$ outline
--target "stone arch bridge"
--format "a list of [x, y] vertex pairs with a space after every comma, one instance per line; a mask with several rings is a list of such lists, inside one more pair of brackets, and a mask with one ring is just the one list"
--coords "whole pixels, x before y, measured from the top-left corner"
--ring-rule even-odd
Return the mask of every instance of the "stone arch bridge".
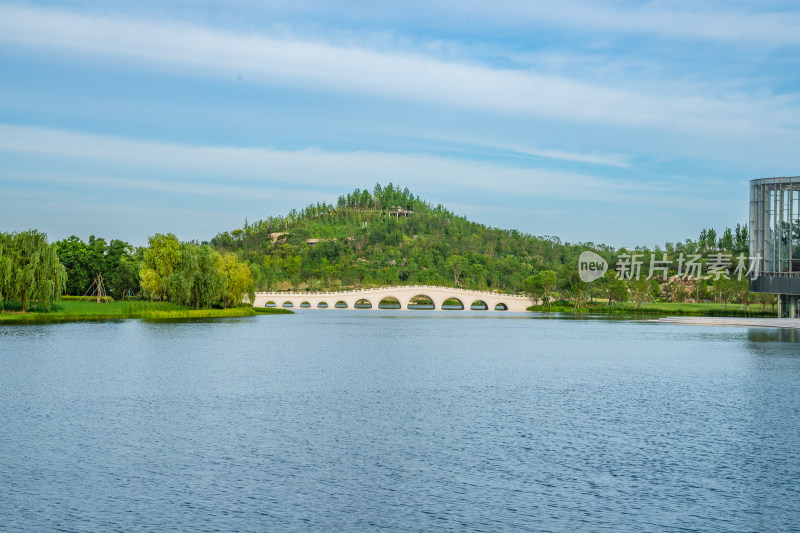
[[413, 299], [424, 296], [432, 301], [434, 309], [441, 310], [444, 302], [451, 299], [458, 300], [464, 310], [469, 310], [475, 305], [483, 304], [487, 310], [525, 311], [533, 302], [528, 296], [504, 294], [495, 292], [467, 290], [448, 287], [426, 286], [395, 286], [389, 287], [343, 291], [319, 292], [257, 292], [253, 303], [254, 307], [263, 307], [273, 303], [277, 307], [310, 308], [314, 309], [321, 308], [337, 309], [342, 308], [355, 309], [357, 301], [361, 303], [361, 308], [367, 308], [366, 303], [373, 309], [378, 309], [380, 302], [386, 298], [394, 298], [400, 303], [400, 309], [407, 310]]

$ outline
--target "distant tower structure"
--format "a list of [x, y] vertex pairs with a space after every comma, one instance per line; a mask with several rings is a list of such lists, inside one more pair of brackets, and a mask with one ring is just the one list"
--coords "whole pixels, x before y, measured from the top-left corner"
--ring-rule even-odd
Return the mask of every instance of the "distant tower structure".
[[750, 281], [750, 290], [755, 292], [779, 294], [779, 316], [797, 319], [800, 300], [800, 176], [756, 179], [750, 182], [750, 257], [762, 257], [761, 271], [756, 279]]

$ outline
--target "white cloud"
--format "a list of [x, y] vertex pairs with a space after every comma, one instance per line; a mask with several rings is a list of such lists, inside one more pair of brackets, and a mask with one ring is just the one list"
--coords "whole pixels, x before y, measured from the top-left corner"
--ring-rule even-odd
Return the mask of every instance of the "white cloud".
[[429, 138], [450, 143], [458, 143], [475, 146], [485, 150], [496, 150], [504, 152], [509, 152], [518, 157], [527, 157], [553, 159], [572, 162], [585, 163], [623, 168], [630, 168], [630, 157], [624, 154], [612, 153], [605, 153], [594, 151], [589, 153], [558, 149], [537, 147], [519, 143], [505, 143], [477, 137], [471, 138], [454, 134], [444, 137], [429, 137]]
[[[800, 34], [796, 31], [800, 24], [800, 16], [796, 13], [770, 12], [759, 12], [755, 3], [746, 9], [730, 10], [730, 3], [712, 10], [696, 2], [682, 9], [669, 9], [660, 2], [650, 2], [638, 7], [617, 8], [592, 2], [570, 1], [554, 3], [540, 2], [522, 2], [514, 1], [492, 6], [495, 11], [508, 17], [515, 16], [523, 19], [542, 18], [556, 21], [569, 26], [653, 36], [658, 35], [674, 38], [687, 38], [735, 43], [755, 43], [772, 46], [800, 46]], [[479, 9], [487, 4], [471, 0], [465, 0], [470, 8]]]
[[[467, 161], [423, 154], [356, 151], [332, 152], [312, 148], [292, 151], [268, 148], [245, 148], [192, 146], [95, 135], [33, 127], [0, 124], [0, 153], [13, 154], [15, 161], [23, 160], [22, 171], [10, 165], [0, 172], [0, 179], [29, 180], [87, 186], [92, 185], [125, 189], [148, 190], [180, 196], [192, 195], [253, 199], [271, 197], [285, 189], [337, 187], [339, 193], [357, 187], [369, 186], [377, 181], [401, 183], [423, 193], [432, 189], [470, 190], [481, 193], [576, 200], [589, 200], [611, 204], [698, 205], [702, 203], [670, 193], [668, 185], [532, 168], [519, 168], [484, 162]], [[82, 170], [87, 164], [91, 165], [91, 172]]]
[[[197, 10], [221, 8], [232, 19], [244, 18], [248, 15], [258, 14], [261, 20], [327, 20], [339, 23], [346, 21], [362, 25], [368, 23], [379, 27], [388, 23], [410, 24], [414, 21], [424, 21], [424, 28], [456, 28], [464, 26], [474, 30], [477, 21], [482, 29], [489, 27], [524, 28], [529, 31], [545, 27], [575, 28], [584, 31], [588, 30], [626, 34], [669, 37], [752, 45], [783, 46], [800, 44], [800, 36], [796, 31], [800, 23], [800, 16], [789, 1], [779, 2], [743, 0], [688, 0], [617, 2], [590, 0], [561, 0], [554, 2], [523, 0], [413, 0], [376, 2], [369, 0], [349, 0], [345, 10], [340, 4], [322, 0], [193, 0], [192, 5]], [[160, 0], [139, 0], [135, 5], [155, 4], [160, 7], [171, 2]]]
[[[561, 0], [557, 2], [547, 2], [524, 0], [501, 0], [489, 3], [482, 0], [406, 0], [399, 9], [383, 5], [376, 9], [366, 8], [367, 16], [374, 20], [391, 18], [434, 20], [428, 24], [457, 25], [459, 20], [480, 21], [484, 25], [535, 29], [554, 26], [589, 31], [686, 39], [776, 47], [800, 45], [800, 34], [796, 31], [800, 24], [800, 14], [787, 10], [785, 6], [772, 9], [767, 2], [697, 2], [604, 2], [581, 0]], [[324, 5], [305, 2], [309, 9], [324, 10]], [[360, 8], [357, 15], [351, 18], [364, 17]]]
[[800, 140], [796, 127], [800, 120], [794, 96], [705, 96], [689, 90], [681, 91], [672, 83], [668, 92], [643, 92], [628, 88], [623, 79], [616, 87], [579, 81], [561, 76], [541, 74], [531, 70], [501, 69], [475, 63], [447, 61], [417, 53], [397, 53], [286, 38], [280, 39], [254, 34], [247, 35], [182, 24], [133, 21], [121, 18], [84, 16], [55, 11], [0, 6], [0, 41], [44, 49], [51, 53], [69, 53], [178, 74], [230, 79], [241, 73], [250, 83], [320, 88], [376, 97], [446, 105], [505, 114], [651, 130], [655, 129], [694, 136], [773, 136]]

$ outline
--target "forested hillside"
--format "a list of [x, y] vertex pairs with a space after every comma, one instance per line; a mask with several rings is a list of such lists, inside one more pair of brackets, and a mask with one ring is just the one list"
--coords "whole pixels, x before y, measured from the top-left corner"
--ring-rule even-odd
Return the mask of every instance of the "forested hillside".
[[[361, 190], [340, 197], [335, 205], [314, 204], [285, 216], [271, 217], [216, 236], [209, 243], [221, 252], [236, 252], [240, 259], [250, 264], [258, 290], [273, 289], [325, 289], [400, 284], [456, 285], [467, 288], [522, 292], [525, 278], [541, 271], [576, 271], [577, 256], [584, 250], [593, 248], [613, 264], [620, 251], [602, 244], [590, 243], [564, 243], [557, 237], [529, 235], [518, 231], [493, 228], [457, 216], [440, 205], [435, 206], [415, 196], [409, 191], [390, 185], [376, 185], [373, 191]], [[737, 225], [736, 230], [726, 229], [719, 238], [714, 230], [702, 230], [699, 240], [666, 245], [655, 249], [673, 255], [681, 253], [691, 254], [718, 249], [729, 250], [732, 254], [747, 253], [747, 228]]]
[[[747, 228], [740, 225], [718, 233], [704, 228], [697, 239], [650, 248], [618, 249], [595, 243], [564, 243], [556, 237], [528, 235], [514, 230], [497, 229], [470, 221], [391, 184], [342, 195], [335, 204], [314, 204], [284, 216], [274, 216], [216, 236], [206, 243], [180, 242], [172, 233], [151, 235], [148, 247], [134, 248], [123, 241], [91, 237], [87, 244], [74, 236], [49, 245], [44, 234], [34, 231], [0, 235], [0, 302], [18, 302], [23, 310], [30, 300], [49, 306], [62, 291], [72, 295], [105, 293], [117, 299], [140, 298], [166, 301], [193, 307], [228, 307], [257, 290], [319, 290], [403, 284], [451, 285], [466, 288], [528, 293], [536, 300], [564, 299], [578, 303], [594, 295], [618, 302], [629, 298], [637, 301], [745, 301], [749, 296], [746, 279], [732, 282], [737, 256], [747, 256]], [[613, 270], [590, 287], [578, 279], [577, 256], [590, 248], [604, 257]], [[704, 276], [694, 282], [680, 281], [682, 261], [692, 256], [702, 265], [702, 274], [709, 272], [710, 258], [725, 256], [731, 261], [724, 269], [731, 276]], [[614, 279], [614, 264], [637, 253], [642, 265], [642, 280]], [[645, 279], [651, 252], [669, 257], [668, 279]]]
[[523, 280], [534, 272], [543, 269], [554, 269], [577, 256], [588, 245], [566, 244], [554, 237], [537, 237], [514, 231], [491, 228], [455, 215], [440, 205], [434, 206], [412, 195], [408, 189], [400, 189], [390, 184], [384, 188], [377, 184], [373, 191], [359, 190], [339, 198], [336, 205], [316, 204], [287, 215], [245, 224], [243, 228], [219, 234], [211, 240], [211, 245], [221, 251], [234, 251], [252, 266], [258, 289], [293, 288], [310, 288], [315, 289], [377, 285], [407, 284], [458, 285], [469, 288], [488, 288], [519, 292]]

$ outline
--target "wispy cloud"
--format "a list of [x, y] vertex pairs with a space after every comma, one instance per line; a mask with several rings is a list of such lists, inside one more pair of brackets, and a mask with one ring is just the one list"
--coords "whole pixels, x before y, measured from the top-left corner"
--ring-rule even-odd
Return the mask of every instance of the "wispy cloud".
[[[97, 225], [78, 205], [85, 197], [126, 215], [120, 230], [145, 236], [166, 221], [177, 224], [195, 210], [206, 234], [228, 228], [247, 217], [277, 214], [311, 201], [330, 200], [349, 189], [390, 181], [407, 185], [426, 199], [451, 205], [486, 223], [585, 240], [585, 228], [612, 234], [654, 231], [668, 239], [682, 238], [682, 229], [739, 222], [746, 207], [746, 178], [794, 172], [800, 140], [800, 89], [796, 57], [800, 11], [787, 2], [593, 1], [534, 2], [518, 0], [412, 0], [399, 4], [352, 0], [346, 8], [321, 0], [141, 0], [134, 2], [15, 0], [0, 9], [0, 224], [36, 224], [51, 212], [40, 208], [63, 197], [54, 226], [71, 219]], [[650, 211], [674, 215], [666, 229], [647, 221]], [[148, 205], [147, 224], [135, 229], [137, 207]], [[547, 218], [550, 211], [569, 215]]]
[[760, 44], [768, 46], [800, 46], [800, 33], [796, 32], [800, 24], [800, 15], [781, 9], [770, 10], [767, 4], [749, 2], [737, 4], [733, 2], [707, 3], [690, 2], [682, 4], [673, 2], [616, 3], [573, 0], [563, 0], [559, 2], [533, 2], [522, 0], [510, 0], [488, 3], [477, 0], [442, 0], [434, 3], [439, 9], [456, 10], [512, 25], [557, 23], [561, 26], [608, 32], [690, 39], [736, 43]]
[[515, 157], [523, 157], [552, 159], [564, 161], [625, 168], [630, 168], [630, 156], [616, 153], [606, 153], [595, 151], [589, 153], [559, 149], [538, 147], [520, 143], [505, 143], [484, 138], [460, 136], [454, 134], [446, 137], [436, 137], [436, 141], [444, 141], [450, 143], [458, 143], [472, 146], [479, 150], [485, 150], [511, 154]]
[[[222, 12], [235, 20], [237, 12], [259, 13], [262, 18], [293, 21], [326, 20], [379, 27], [399, 21], [410, 24], [417, 20], [428, 29], [474, 28], [474, 21], [480, 21], [480, 28], [503, 26], [507, 28], [573, 28], [582, 32], [591, 31], [633, 35], [659, 36], [706, 41], [721, 41], [733, 44], [775, 46], [795, 46], [800, 44], [796, 30], [800, 23], [800, 17], [788, 2], [718, 0], [692, 1], [650, 1], [600, 2], [596, 0], [563, 0], [556, 2], [538, 2], [526, 0], [498, 0], [490, 3], [480, 0], [407, 0], [401, 3], [364, 0], [350, 0], [344, 10], [341, 5], [323, 0], [228, 0], [221, 11], [217, 0], [194, 0], [191, 5], [207, 14]], [[182, 2], [166, 2], [162, 0], [141, 0], [133, 4], [147, 7], [168, 5], [181, 6]]]
[[[415, 153], [406, 154], [359, 151], [333, 152], [313, 148], [293, 151], [258, 148], [192, 146], [86, 134], [42, 128], [0, 124], [0, 152], [26, 158], [29, 166], [43, 165], [48, 172], [27, 173], [8, 168], [0, 172], [0, 179], [32, 179], [73, 184], [96, 185], [101, 182], [110, 187], [167, 192], [172, 194], [254, 198], [291, 186], [324, 187], [335, 183], [342, 193], [347, 188], [363, 187], [377, 181], [392, 181], [424, 189], [447, 187], [497, 193], [512, 191], [519, 196], [582, 199], [619, 204], [633, 201], [660, 204], [670, 197], [675, 202], [691, 201], [668, 193], [668, 185], [549, 170], [542, 168], [517, 168], [485, 162], [466, 161]], [[79, 170], [88, 162], [93, 167], [92, 174]], [[136, 177], [142, 175], [158, 175], [159, 179]]]
[[231, 79], [240, 74], [256, 84], [320, 87], [380, 98], [394, 98], [510, 114], [520, 113], [533, 117], [638, 128], [654, 128], [686, 134], [727, 136], [732, 132], [745, 132], [749, 135], [776, 135], [798, 137], [799, 112], [793, 105], [794, 97], [752, 96], [710, 97], [694, 93], [640, 93], [621, 86], [606, 86], [528, 70], [501, 69], [477, 63], [446, 61], [419, 54], [376, 51], [356, 46], [339, 46], [322, 42], [282, 39], [255, 34], [248, 35], [174, 23], [151, 23], [111, 17], [94, 17], [55, 11], [4, 6], [0, 10], [0, 42], [43, 48], [52, 53], [80, 54], [178, 74]]

